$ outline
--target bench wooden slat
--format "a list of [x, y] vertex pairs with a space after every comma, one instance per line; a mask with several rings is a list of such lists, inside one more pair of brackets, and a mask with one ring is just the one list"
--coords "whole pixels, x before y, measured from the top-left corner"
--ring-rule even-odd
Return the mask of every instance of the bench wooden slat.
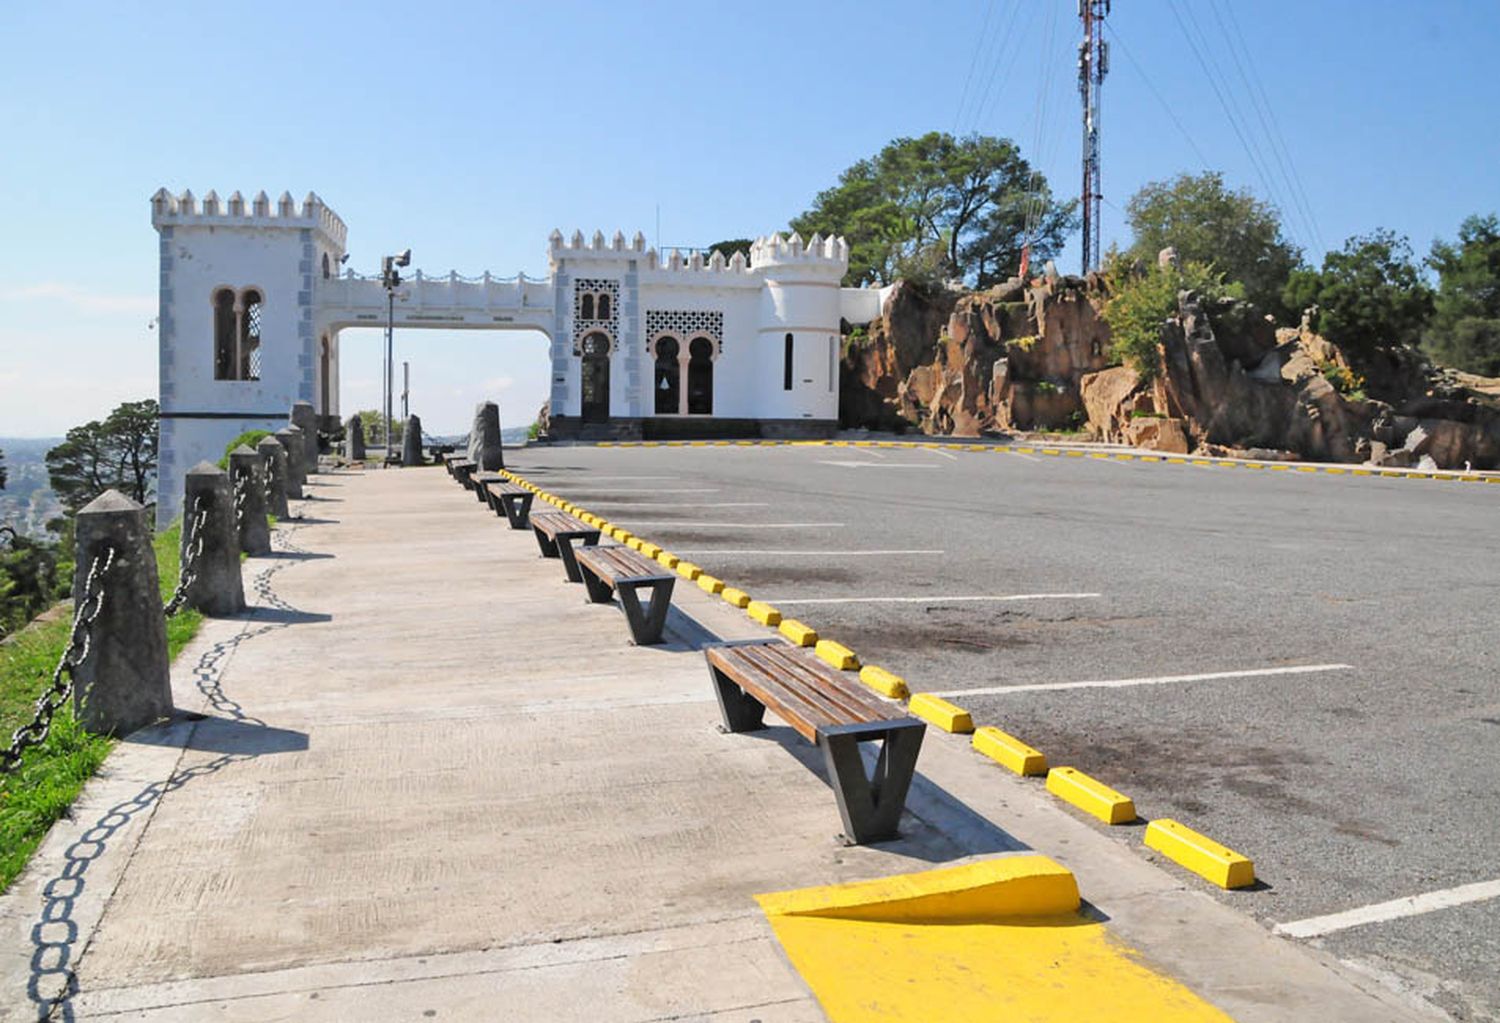
[[674, 577], [657, 563], [622, 545], [583, 547], [575, 551], [575, 558], [597, 575], [604, 578], [613, 587], [621, 581], [647, 580]]
[[850, 724], [893, 719], [894, 715], [883, 705], [874, 705], [852, 690], [842, 678], [819, 670], [820, 666], [803, 657], [782, 655], [777, 649], [764, 648], [747, 648], [742, 652], [747, 659], [757, 662], [764, 674], [774, 679], [777, 687], [811, 712], [808, 724], [815, 731], [818, 725]]

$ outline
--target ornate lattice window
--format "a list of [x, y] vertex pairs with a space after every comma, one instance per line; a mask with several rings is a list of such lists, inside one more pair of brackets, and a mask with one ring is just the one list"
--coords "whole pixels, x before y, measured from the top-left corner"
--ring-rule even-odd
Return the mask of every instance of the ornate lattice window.
[[240, 350], [240, 372], [237, 379], [246, 380], [259, 380], [261, 365], [261, 294], [254, 290], [247, 290], [241, 296], [242, 310], [242, 328]]
[[619, 334], [619, 304], [620, 284], [618, 280], [580, 278], [574, 281], [574, 315], [573, 354], [578, 357], [582, 354], [581, 341], [588, 334], [601, 331], [609, 338], [612, 351]]
[[717, 311], [668, 310], [646, 310], [645, 333], [648, 353], [653, 352], [656, 339], [664, 334], [682, 338], [701, 336], [710, 338], [714, 343], [713, 357], [723, 353], [723, 312]]

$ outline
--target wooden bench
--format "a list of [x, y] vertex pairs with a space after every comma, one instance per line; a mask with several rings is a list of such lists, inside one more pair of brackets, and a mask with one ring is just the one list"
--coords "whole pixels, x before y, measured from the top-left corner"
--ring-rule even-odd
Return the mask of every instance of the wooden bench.
[[454, 460], [448, 464], [450, 473], [454, 479], [467, 489], [472, 489], [471, 478], [472, 474], [477, 470], [477, 463], [466, 458]]
[[590, 527], [567, 513], [556, 511], [529, 515], [529, 523], [533, 530], [543, 557], [562, 559], [567, 580], [571, 582], [582, 581], [575, 558], [573, 541], [578, 540], [584, 545], [591, 546], [597, 544], [600, 534], [599, 528]]
[[[664, 569], [660, 564], [622, 545], [595, 546], [577, 548], [574, 556], [583, 578], [590, 600], [596, 603], [610, 603], [612, 594], [617, 594], [635, 645], [648, 645], [660, 643], [676, 577], [675, 573]], [[643, 608], [640, 597], [642, 590], [650, 590], [649, 603]]]
[[517, 485], [504, 481], [488, 484], [484, 489], [490, 507], [497, 515], [506, 517], [512, 529], [526, 529], [529, 523], [528, 518], [534, 495], [531, 491]]
[[478, 502], [486, 504], [492, 503], [487, 491], [488, 485], [506, 482], [506, 477], [496, 472], [485, 472], [475, 471], [470, 474], [468, 483], [466, 485], [471, 487]]
[[[848, 841], [859, 844], [895, 837], [925, 732], [925, 723], [880, 700], [854, 678], [824, 663], [807, 650], [773, 639], [719, 644], [704, 650], [723, 720], [723, 731], [734, 733], [762, 729], [764, 713], [768, 708], [810, 742], [822, 748]], [[867, 775], [858, 745], [872, 741], [881, 743], [873, 776]]]

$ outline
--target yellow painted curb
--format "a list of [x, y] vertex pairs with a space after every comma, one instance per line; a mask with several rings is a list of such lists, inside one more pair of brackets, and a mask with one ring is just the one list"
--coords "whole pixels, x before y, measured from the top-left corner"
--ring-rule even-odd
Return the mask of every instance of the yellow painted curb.
[[1049, 792], [1108, 824], [1126, 823], [1135, 820], [1137, 815], [1131, 798], [1122, 794], [1072, 767], [1054, 767], [1048, 772], [1046, 786]]
[[970, 713], [962, 708], [930, 693], [919, 693], [912, 696], [907, 709], [913, 714], [950, 733], [965, 733], [973, 731], [974, 727]]
[[1145, 831], [1144, 844], [1168, 857], [1187, 869], [1226, 889], [1245, 887], [1255, 882], [1253, 861], [1170, 818], [1150, 821]]
[[625, 543], [628, 547], [637, 551], [641, 551], [645, 545], [644, 541], [637, 537], [633, 537]]
[[680, 564], [680, 560], [677, 556], [665, 551], [659, 551], [655, 558], [660, 564], [669, 569], [675, 569]]
[[718, 594], [724, 589], [724, 585], [723, 581], [715, 577], [704, 574], [698, 577], [696, 581], [697, 585], [706, 592], [713, 594]]
[[794, 619], [788, 619], [779, 622], [779, 632], [800, 647], [812, 647], [818, 642], [818, 634], [814, 629]]
[[735, 607], [743, 609], [750, 603], [750, 599], [749, 595], [736, 588], [725, 587], [722, 591], [720, 595], [723, 600]]
[[1026, 776], [1043, 775], [1047, 773], [1046, 757], [1039, 751], [994, 726], [982, 726], [973, 733], [972, 744], [974, 749], [1019, 775]]
[[969, 864], [865, 881], [757, 895], [756, 900], [768, 916], [834, 917], [842, 919], [939, 923], [975, 922], [1015, 916], [1036, 917], [1077, 912], [1081, 902], [1074, 874], [1044, 855], [1027, 854], [998, 857]]
[[647, 542], [638, 549], [649, 558], [655, 559], [658, 554], [660, 554], [662, 549], [657, 545]]
[[832, 666], [841, 670], [854, 670], [860, 668], [860, 662], [854, 652], [845, 646], [832, 640], [826, 639], [820, 639], [815, 646], [815, 655]]
[[887, 698], [900, 700], [907, 697], [908, 689], [904, 679], [885, 669], [874, 665], [865, 665], [860, 669], [859, 678], [865, 684]]
[[759, 601], [750, 601], [745, 607], [748, 615], [757, 622], [772, 627], [783, 625], [782, 631], [785, 631], [780, 611], [769, 604]]
[[689, 562], [679, 560], [675, 567], [675, 571], [682, 577], [690, 581], [694, 581], [700, 577], [702, 573], [699, 567]]

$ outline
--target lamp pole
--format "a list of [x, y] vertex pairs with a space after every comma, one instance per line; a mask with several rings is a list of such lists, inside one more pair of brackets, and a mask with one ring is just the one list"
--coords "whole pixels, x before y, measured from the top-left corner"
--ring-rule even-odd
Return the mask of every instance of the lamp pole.
[[394, 371], [393, 355], [394, 303], [396, 289], [402, 282], [399, 269], [410, 265], [411, 249], [406, 249], [398, 255], [382, 257], [382, 284], [387, 291], [388, 307], [386, 330], [386, 342], [383, 377], [385, 437], [385, 465], [389, 465], [391, 456], [393, 432], [392, 411], [392, 395]]

